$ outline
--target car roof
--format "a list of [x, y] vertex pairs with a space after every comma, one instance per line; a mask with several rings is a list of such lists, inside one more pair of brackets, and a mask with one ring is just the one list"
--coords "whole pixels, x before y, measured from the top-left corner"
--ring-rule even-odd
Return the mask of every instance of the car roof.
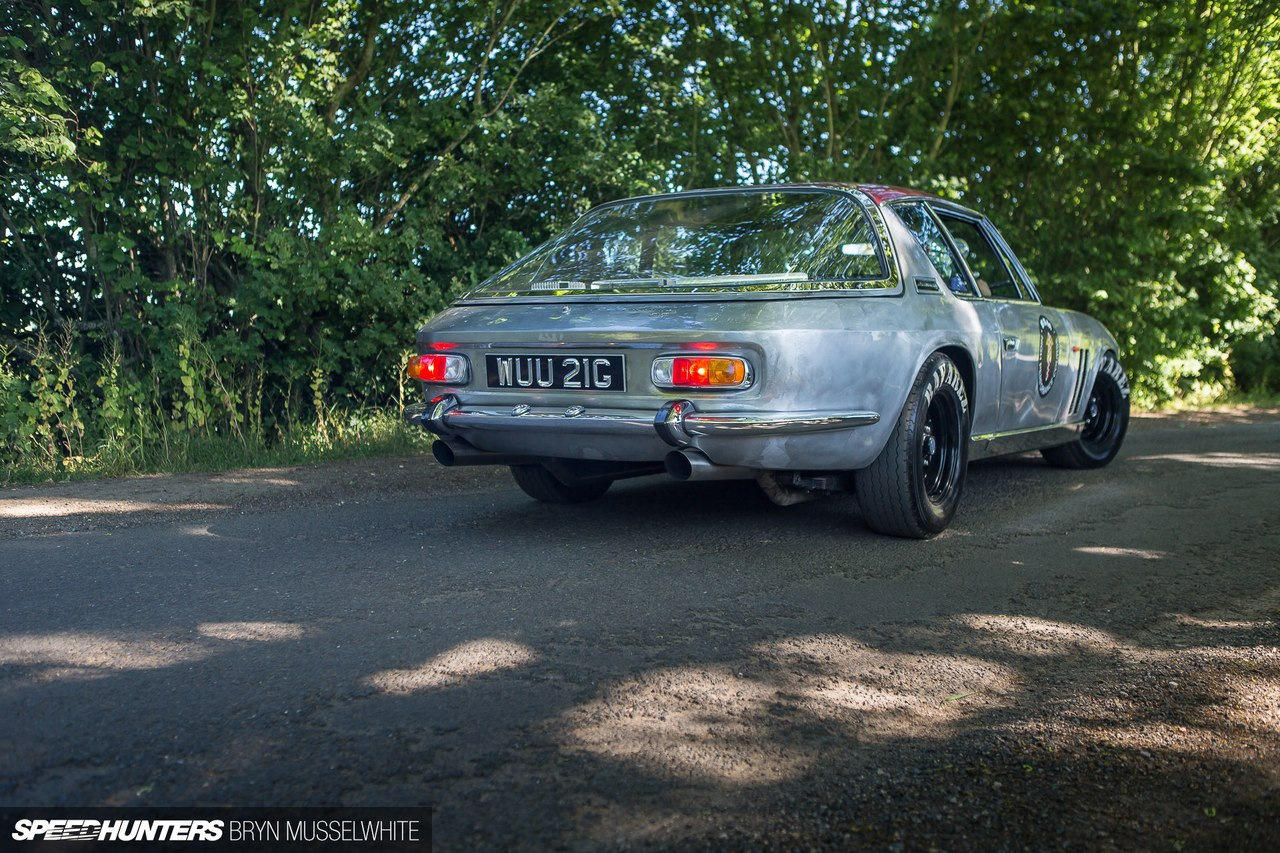
[[[861, 192], [878, 206], [897, 199], [910, 197], [943, 200], [935, 194], [924, 191], [889, 185], [869, 183], [841, 182], [796, 182], [773, 184], [736, 185], [692, 189], [669, 193], [661, 193], [654, 196], [641, 196], [635, 198], [652, 198], [660, 196], [670, 196], [687, 195], [712, 192], [751, 191], [765, 191], [777, 189], [807, 189], [818, 188], [852, 190]], [[632, 201], [633, 199], [618, 199], [618, 201]]]
[[923, 197], [941, 199], [937, 195], [925, 191], [890, 185], [870, 183], [840, 182], [797, 182], [775, 185], [784, 188], [820, 187], [856, 190], [862, 192], [878, 205], [900, 198], [913, 197]]

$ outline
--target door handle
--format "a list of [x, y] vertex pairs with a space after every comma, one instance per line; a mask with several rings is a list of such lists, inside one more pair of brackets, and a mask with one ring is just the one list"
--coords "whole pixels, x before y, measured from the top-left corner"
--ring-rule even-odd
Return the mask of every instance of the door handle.
[[1010, 336], [1003, 337], [1003, 348], [1005, 352], [1016, 352], [1019, 338]]

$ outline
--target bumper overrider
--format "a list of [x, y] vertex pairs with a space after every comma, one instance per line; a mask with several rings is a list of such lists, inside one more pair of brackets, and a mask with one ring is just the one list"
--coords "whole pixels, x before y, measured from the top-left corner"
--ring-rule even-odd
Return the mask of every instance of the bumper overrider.
[[500, 410], [464, 407], [456, 394], [442, 394], [426, 402], [405, 407], [404, 418], [443, 439], [452, 453], [442, 460], [440, 450], [435, 455], [446, 464], [515, 464], [538, 461], [537, 457], [554, 454], [494, 452], [477, 449], [493, 443], [485, 440], [487, 434], [523, 434], [531, 438], [557, 436], [557, 443], [572, 448], [572, 438], [579, 437], [585, 446], [599, 446], [601, 442], [652, 442], [655, 434], [668, 449], [697, 452], [724, 441], [793, 437], [873, 425], [881, 419], [877, 412], [857, 411], [784, 413], [775, 412], [735, 413], [700, 412], [692, 401], [685, 399], [667, 401], [652, 414], [622, 409], [589, 410], [577, 405], [565, 409], [536, 408], [524, 403]]

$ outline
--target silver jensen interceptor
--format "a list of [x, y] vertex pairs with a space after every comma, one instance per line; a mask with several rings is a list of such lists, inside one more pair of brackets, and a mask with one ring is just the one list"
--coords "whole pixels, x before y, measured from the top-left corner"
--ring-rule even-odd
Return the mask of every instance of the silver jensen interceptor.
[[437, 435], [432, 452], [442, 465], [508, 464], [519, 487], [540, 501], [570, 503], [599, 498], [616, 479], [665, 472], [678, 480], [755, 479], [774, 502], [788, 505], [826, 492], [853, 489], [867, 525], [883, 533], [923, 539], [945, 530], [957, 509], [970, 459], [1038, 449], [1052, 465], [1079, 468], [1104, 466], [1116, 455], [1128, 427], [1129, 387], [1114, 338], [1091, 316], [1045, 306], [1013, 251], [983, 214], [924, 193], [875, 185], [807, 184], [693, 191], [620, 200], [595, 207], [564, 232], [486, 281], [422, 328], [408, 372], [423, 383], [425, 402], [406, 408], [406, 417]]

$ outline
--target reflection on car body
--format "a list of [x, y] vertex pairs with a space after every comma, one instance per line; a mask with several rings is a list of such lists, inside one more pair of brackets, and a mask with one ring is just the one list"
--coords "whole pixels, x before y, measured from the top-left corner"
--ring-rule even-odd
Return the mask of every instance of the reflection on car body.
[[1105, 465], [1116, 455], [1128, 427], [1129, 387], [1113, 336], [1086, 314], [1043, 306], [1032, 280], [990, 221], [975, 211], [924, 193], [872, 185], [805, 184], [683, 192], [610, 202], [590, 211], [573, 226], [486, 281], [422, 328], [408, 372], [423, 383], [425, 402], [408, 407], [405, 416], [439, 436], [433, 452], [443, 464], [509, 464], [519, 486], [540, 501], [577, 502], [600, 497], [615, 479], [665, 472], [679, 479], [756, 478], [775, 502], [791, 503], [828, 491], [853, 488], [868, 526], [893, 535], [927, 537], [945, 530], [957, 509], [970, 459], [1037, 449], [1054, 465], [1084, 468]]

